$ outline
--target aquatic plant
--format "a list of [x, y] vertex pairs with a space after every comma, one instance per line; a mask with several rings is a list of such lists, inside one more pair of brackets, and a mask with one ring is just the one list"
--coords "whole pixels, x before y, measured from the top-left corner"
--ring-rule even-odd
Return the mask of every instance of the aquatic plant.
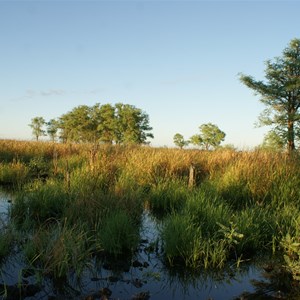
[[[52, 273], [65, 274], [73, 263], [65, 257], [72, 254], [68, 248], [71, 243], [63, 244], [63, 236], [69, 239], [76, 233], [85, 241], [85, 248], [81, 248], [80, 244], [74, 246], [86, 253], [95, 252], [105, 252], [115, 257], [135, 250], [138, 242], [140, 220], [144, 202], [148, 203], [151, 211], [160, 214], [162, 227], [163, 253], [168, 265], [181, 265], [193, 268], [220, 268], [231, 259], [250, 258], [262, 251], [285, 251], [282, 242], [288, 233], [293, 238], [297, 237], [297, 228], [292, 216], [299, 213], [300, 181], [299, 157], [278, 153], [259, 151], [245, 151], [239, 152], [230, 150], [202, 151], [191, 149], [184, 150], [174, 149], [115, 145], [43, 143], [0, 140], [0, 181], [14, 182], [19, 190], [11, 210], [12, 220], [28, 242], [24, 248], [29, 261], [42, 261]], [[60, 258], [50, 246], [47, 250], [47, 255], [56, 257], [57, 268], [44, 263], [42, 247], [45, 235], [53, 245], [60, 245], [64, 254]], [[188, 188], [189, 172], [191, 165], [195, 168], [195, 183], [192, 188]], [[28, 243], [32, 236], [34, 243]]]
[[236, 226], [239, 233], [243, 234], [243, 239], [236, 245], [235, 250], [238, 255], [243, 255], [244, 258], [248, 258], [258, 253], [271, 249], [273, 236], [276, 234], [276, 220], [272, 211], [264, 210], [259, 206], [258, 206], [245, 209], [236, 213], [232, 217], [232, 221]]
[[11, 215], [14, 221], [17, 224], [21, 225], [25, 223], [31, 226], [36, 226], [42, 224], [49, 219], [57, 219], [61, 218], [67, 205], [70, 200], [70, 196], [62, 183], [54, 180], [49, 180], [45, 183], [41, 181], [35, 181], [25, 186], [23, 191], [18, 192], [11, 210]]
[[123, 253], [135, 251], [137, 247], [139, 239], [139, 228], [138, 224], [134, 224], [133, 220], [124, 212], [124, 211], [121, 210], [110, 213], [104, 222], [100, 232], [98, 233], [98, 237], [100, 241], [103, 250], [109, 254], [115, 256], [119, 256]]
[[204, 182], [199, 189], [198, 189], [187, 198], [186, 204], [183, 210], [185, 214], [189, 215], [197, 226], [201, 227], [201, 231], [203, 235], [208, 237], [213, 235], [217, 232], [219, 228], [219, 224], [229, 225], [231, 218], [233, 212], [229, 205], [217, 194], [216, 189], [206, 182]]
[[294, 280], [300, 281], [300, 219], [299, 214], [298, 216], [294, 216], [292, 219], [292, 223], [291, 230], [284, 236], [283, 237], [280, 243], [281, 248], [282, 247], [283, 251], [283, 255], [285, 263], [285, 267], [288, 271], [292, 275]]
[[[14, 240], [14, 236], [12, 231], [11, 228], [4, 226], [1, 225], [3, 224], [0, 224], [0, 262], [8, 255], [10, 254], [13, 244]], [[1, 218], [0, 221], [1, 222]]]
[[222, 268], [225, 264], [227, 260], [229, 252], [228, 240], [224, 239], [221, 239], [215, 235], [208, 237], [204, 237], [202, 234], [201, 227], [195, 225], [192, 218], [190, 216], [186, 215], [173, 214], [168, 217], [163, 226], [162, 233], [165, 257], [167, 262], [170, 266], [182, 265], [195, 270], [199, 268]]
[[87, 233], [80, 228], [80, 225], [71, 227], [64, 222], [62, 223], [55, 222], [49, 226], [50, 225], [45, 225], [38, 229], [26, 243], [23, 248], [25, 256], [29, 265], [36, 269], [41, 271], [42, 274], [46, 275], [50, 275], [56, 278], [65, 278], [71, 270], [79, 276], [88, 263], [91, 254], [91, 250], [88, 246], [87, 239], [88, 241]]
[[0, 163], [0, 185], [12, 185], [16, 187], [21, 187], [29, 178], [28, 179], [29, 170], [27, 166], [25, 164], [18, 160], [13, 160], [12, 162], [6, 163]]
[[182, 181], [176, 180], [171, 180], [164, 182], [160, 183], [156, 186], [151, 189], [147, 198], [149, 202], [150, 207], [155, 214], [159, 215], [163, 215], [171, 212], [180, 210], [184, 205], [190, 193], [191, 193], [187, 186]]

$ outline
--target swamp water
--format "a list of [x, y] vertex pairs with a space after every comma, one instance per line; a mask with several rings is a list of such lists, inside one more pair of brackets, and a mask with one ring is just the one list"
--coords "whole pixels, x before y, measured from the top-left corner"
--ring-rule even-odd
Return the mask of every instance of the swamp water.
[[[93, 299], [155, 299], [159, 300], [168, 299], [180, 300], [185, 299], [221, 300], [232, 299], [291, 299], [284, 296], [284, 288], [280, 276], [274, 276], [269, 272], [264, 271], [260, 264], [242, 263], [238, 269], [235, 265], [229, 266], [224, 270], [215, 272], [204, 270], [196, 276], [183, 269], [174, 271], [167, 268], [162, 261], [161, 247], [158, 237], [158, 226], [156, 222], [146, 210], [143, 217], [139, 250], [130, 260], [115, 264], [99, 263], [95, 260], [90, 262], [90, 267], [84, 271], [80, 279], [71, 274], [67, 282], [55, 282], [48, 278], [40, 280], [40, 284], [36, 284], [36, 277], [25, 264], [20, 253], [10, 256], [0, 264], [0, 299]], [[6, 226], [8, 219], [8, 211], [11, 204], [9, 195], [1, 193], [0, 198], [0, 210], [1, 226]], [[20, 285], [24, 286], [20, 296]]]

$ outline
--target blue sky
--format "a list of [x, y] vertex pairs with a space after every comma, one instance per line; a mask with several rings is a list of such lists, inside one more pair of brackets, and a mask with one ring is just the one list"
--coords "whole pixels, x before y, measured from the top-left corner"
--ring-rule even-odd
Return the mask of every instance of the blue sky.
[[198, 132], [198, 126], [210, 122], [215, 124], [226, 133], [225, 144], [231, 143], [240, 148], [252, 147], [261, 143], [267, 128], [255, 128], [254, 124], [264, 108], [252, 91], [239, 82], [238, 73], [253, 75], [257, 79], [264, 79], [265, 61], [280, 55], [291, 39], [300, 37], [300, 2], [292, 1], [138, 1], [0, 1], [0, 138], [32, 139], [31, 130], [28, 125], [33, 117], [42, 116], [47, 120], [61, 116], [76, 106], [122, 102], [134, 105], [148, 113], [155, 138], [150, 143], [155, 146], [173, 146], [173, 135], [178, 132], [188, 138]]

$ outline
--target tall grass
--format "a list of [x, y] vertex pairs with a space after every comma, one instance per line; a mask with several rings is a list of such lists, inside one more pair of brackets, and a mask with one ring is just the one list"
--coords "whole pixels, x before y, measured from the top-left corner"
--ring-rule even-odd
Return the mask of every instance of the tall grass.
[[198, 226], [194, 223], [192, 218], [186, 214], [182, 215], [174, 214], [176, 215], [170, 215], [166, 220], [163, 228], [162, 235], [164, 242], [165, 258], [170, 266], [182, 265], [195, 270], [211, 268], [223, 268], [228, 258], [229, 252], [231, 245], [231, 240], [225, 238], [221, 238], [215, 233], [208, 237], [203, 235], [201, 226]]
[[25, 257], [30, 266], [40, 271], [45, 275], [50, 275], [56, 278], [66, 278], [71, 269], [79, 276], [87, 265], [89, 259], [92, 253], [90, 248], [88, 247], [87, 238], [87, 233], [80, 228], [80, 226], [73, 225], [73, 227], [69, 227], [66, 223], [55, 223], [50, 226], [46, 225], [39, 228], [26, 243], [23, 248]]
[[107, 216], [103, 223], [101, 230], [98, 234], [102, 248], [106, 252], [117, 257], [126, 253], [130, 253], [134, 252], [138, 245], [139, 237], [139, 228], [127, 214], [123, 211], [117, 211]]
[[191, 192], [187, 188], [182, 181], [181, 181], [177, 180], [172, 180], [159, 183], [156, 187], [151, 189], [147, 198], [149, 202], [151, 208], [154, 213], [159, 216], [163, 216], [166, 214], [176, 211], [178, 211], [183, 208], [188, 197]]
[[[94, 251], [104, 251], [118, 257], [125, 251], [133, 251], [137, 245], [139, 224], [144, 202], [149, 203], [151, 211], [162, 216], [162, 234], [165, 258], [169, 265], [181, 263], [192, 268], [222, 267], [229, 260], [244, 257], [250, 258], [261, 251], [283, 250], [282, 241], [288, 234], [294, 237], [297, 231], [295, 223], [291, 221], [293, 214], [299, 213], [300, 183], [299, 157], [276, 152], [250, 151], [236, 152], [231, 150], [205, 151], [111, 145], [64, 144], [8, 141], [0, 139], [0, 182], [12, 181], [21, 188], [11, 211], [12, 219], [23, 229], [34, 235], [33, 242], [25, 247], [31, 262], [37, 257], [47, 265], [42, 257], [43, 239], [46, 235], [53, 245], [60, 245], [64, 252], [62, 260], [65, 264], [56, 269], [52, 266], [47, 268], [60, 277], [73, 263], [64, 258], [71, 253], [68, 246], [62, 243], [63, 238], [72, 239], [76, 233], [86, 241], [86, 245], [74, 244], [85, 252]], [[189, 189], [189, 169], [192, 164], [195, 169], [195, 186]], [[52, 260], [60, 266], [58, 255], [48, 247], [47, 254], [56, 258]]]
[[9, 255], [12, 249], [14, 241], [14, 235], [11, 228], [4, 226], [1, 223], [2, 220], [0, 219], [0, 263]]
[[35, 181], [26, 185], [23, 191], [20, 191], [16, 196], [11, 211], [11, 215], [15, 222], [19, 225], [25, 224], [30, 227], [41, 225], [49, 219], [54, 219], [58, 220], [62, 217], [70, 199], [69, 195], [63, 184], [54, 180], [49, 180], [45, 183], [41, 181]]
[[1, 163], [0, 161], [0, 185], [12, 185], [16, 187], [18, 187], [25, 183], [28, 179], [29, 175], [29, 168], [24, 164], [17, 160], [13, 159], [12, 162], [5, 163], [5, 162]]

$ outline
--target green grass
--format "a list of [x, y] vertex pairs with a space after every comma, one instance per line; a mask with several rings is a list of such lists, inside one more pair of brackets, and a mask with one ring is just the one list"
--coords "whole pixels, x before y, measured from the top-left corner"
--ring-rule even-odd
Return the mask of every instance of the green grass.
[[172, 180], [163, 182], [152, 188], [149, 194], [148, 198], [150, 206], [152, 210], [156, 215], [160, 215], [162, 216], [172, 212], [180, 210], [184, 206], [186, 201], [189, 196], [190, 192], [183, 182], [178, 180]]
[[23, 191], [21, 191], [17, 194], [11, 210], [11, 216], [18, 225], [26, 224], [28, 226], [38, 226], [51, 219], [59, 220], [63, 215], [66, 208], [71, 200], [69, 195], [63, 184], [54, 180], [50, 180], [45, 183], [41, 181], [35, 181], [25, 186]]
[[21, 186], [26, 182], [28, 181], [29, 173], [29, 168], [23, 163], [18, 160], [13, 160], [12, 162], [6, 163], [0, 163], [0, 185], [12, 185], [16, 187], [16, 188]]
[[[64, 276], [73, 268], [82, 269], [92, 253], [104, 252], [116, 258], [127, 252], [133, 253], [138, 246], [140, 221], [144, 203], [148, 203], [152, 213], [159, 217], [162, 224], [161, 236], [165, 261], [169, 266], [182, 265], [192, 269], [211, 268], [221, 268], [232, 259], [237, 262], [244, 258], [252, 258], [262, 252], [276, 252], [286, 256], [288, 234], [292, 243], [298, 242], [298, 223], [293, 220], [300, 210], [300, 179], [299, 156], [290, 157], [284, 153], [277, 153], [257, 151], [250, 152], [185, 150], [143, 147], [127, 147], [98, 145], [38, 143], [7, 141], [0, 140], [0, 184], [12, 184], [19, 188], [11, 210], [11, 222], [18, 225], [17, 229], [27, 241], [24, 248], [29, 263], [36, 263], [55, 276]], [[192, 163], [196, 170], [195, 186], [188, 189], [189, 169]], [[8, 238], [8, 232], [1, 231], [1, 240]], [[7, 252], [3, 241], [3, 254]], [[298, 264], [299, 256], [292, 262]], [[78, 260], [78, 264], [73, 260], [72, 255]], [[75, 240], [76, 236], [80, 237], [80, 241]]]
[[224, 266], [227, 260], [229, 247], [227, 241], [213, 235], [210, 237], [204, 237], [201, 230], [201, 227], [194, 224], [192, 218], [187, 215], [174, 214], [169, 216], [165, 221], [162, 231], [162, 235], [164, 246], [165, 258], [168, 265], [171, 266], [182, 265], [188, 268], [195, 269], [220, 268]]
[[13, 233], [11, 229], [3, 226], [0, 223], [0, 262], [4, 261], [4, 260], [11, 252], [13, 245], [15, 239]]
[[135, 224], [131, 218], [123, 211], [117, 211], [108, 215], [103, 223], [101, 230], [102, 231], [97, 234], [99, 238], [103, 250], [110, 255], [119, 256], [125, 253], [131, 253], [135, 251], [138, 245], [139, 237], [139, 228], [138, 224]]
[[89, 259], [92, 253], [90, 248], [88, 248], [87, 237], [87, 233], [80, 228], [80, 226], [76, 226], [70, 227], [64, 223], [54, 223], [54, 224], [42, 226], [32, 236], [23, 247], [24, 254], [29, 265], [38, 270], [40, 270], [43, 275], [50, 275], [56, 278], [66, 278], [70, 271], [72, 270], [79, 276], [87, 265]]

